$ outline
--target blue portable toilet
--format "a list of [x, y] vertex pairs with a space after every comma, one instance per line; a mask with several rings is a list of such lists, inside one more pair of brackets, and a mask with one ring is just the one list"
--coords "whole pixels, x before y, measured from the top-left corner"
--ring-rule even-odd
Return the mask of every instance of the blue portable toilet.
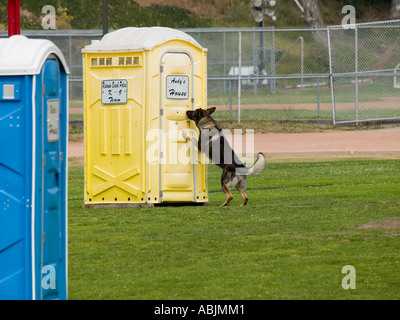
[[62, 53], [51, 41], [27, 38], [19, 34], [6, 39], [0, 39], [0, 299], [67, 299], [67, 181], [68, 97], [67, 84], [69, 71]]

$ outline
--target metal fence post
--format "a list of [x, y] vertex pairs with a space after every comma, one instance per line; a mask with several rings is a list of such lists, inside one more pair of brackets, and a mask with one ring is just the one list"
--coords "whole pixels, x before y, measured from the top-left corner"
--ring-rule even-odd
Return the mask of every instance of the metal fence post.
[[238, 48], [238, 71], [238, 123], [240, 123], [241, 117], [241, 68], [242, 56], [241, 31], [239, 31]]
[[[276, 69], [275, 62], [275, 29], [273, 26], [272, 31], [272, 41], [271, 60], [271, 75], [274, 76], [275, 76], [275, 67]], [[276, 89], [276, 80], [274, 79], [271, 80], [271, 85], [270, 89], [272, 94], [275, 94], [276, 92], [275, 87]]]
[[232, 90], [233, 80], [229, 80], [229, 113], [231, 119], [232, 117]]
[[331, 37], [330, 32], [331, 34], [331, 28], [327, 27], [328, 50], [328, 51], [329, 55], [329, 74], [331, 91], [332, 109], [332, 113], [333, 123], [335, 126], [336, 122], [335, 102], [334, 90], [334, 88], [333, 81], [334, 83], [333, 74], [332, 55]]
[[320, 80], [321, 79], [317, 78], [317, 116], [319, 119], [320, 115]]
[[[226, 34], [227, 33], [223, 32], [223, 74], [226, 75], [226, 59], [227, 61], [226, 56]], [[226, 93], [226, 81], [222, 82], [224, 83], [224, 93]]]
[[356, 122], [358, 125], [359, 117], [359, 94], [358, 75], [358, 29], [356, 25], [355, 26], [355, 114]]
[[[252, 49], [253, 55], [252, 60], [253, 66], [255, 66], [257, 65], [257, 61], [259, 58], [259, 53], [257, 56], [257, 51], [258, 51], [256, 43], [256, 32], [253, 32], [252, 35]], [[257, 94], [258, 92], [258, 81], [254, 81], [253, 86], [253, 90], [254, 94]]]
[[301, 35], [299, 38], [300, 39], [301, 49], [301, 81], [301, 91], [303, 91], [304, 87], [304, 77], [303, 79], [304, 71], [304, 39]]

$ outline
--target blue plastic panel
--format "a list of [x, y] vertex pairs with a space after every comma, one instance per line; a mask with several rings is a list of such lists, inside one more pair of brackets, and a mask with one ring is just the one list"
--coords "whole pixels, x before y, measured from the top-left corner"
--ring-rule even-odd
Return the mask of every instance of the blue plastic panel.
[[[32, 299], [31, 229], [32, 155], [32, 109], [31, 104], [32, 98], [32, 76], [2, 76], [0, 80], [0, 86], [1, 90], [4, 84], [14, 84], [14, 89], [18, 87], [18, 99], [0, 99], [0, 299]], [[1, 91], [0, 96], [3, 96]]]

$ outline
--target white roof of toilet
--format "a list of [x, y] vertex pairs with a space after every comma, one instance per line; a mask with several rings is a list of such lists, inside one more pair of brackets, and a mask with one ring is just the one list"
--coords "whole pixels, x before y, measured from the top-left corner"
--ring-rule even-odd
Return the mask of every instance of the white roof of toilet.
[[172, 40], [184, 40], [203, 50], [206, 50], [194, 39], [183, 31], [165, 27], [144, 27], [140, 28], [132, 27], [127, 27], [109, 33], [103, 36], [103, 38], [99, 41], [93, 41], [92, 44], [85, 47], [82, 52], [107, 52], [136, 51], [151, 50], [155, 47]]
[[27, 74], [32, 75], [39, 74], [46, 59], [52, 54], [56, 56], [62, 64], [65, 71], [68, 75], [69, 70], [64, 57], [62, 53], [54, 43], [45, 39], [28, 39], [27, 37], [20, 35], [15, 35], [9, 38], [0, 38], [0, 75], [16, 75]]

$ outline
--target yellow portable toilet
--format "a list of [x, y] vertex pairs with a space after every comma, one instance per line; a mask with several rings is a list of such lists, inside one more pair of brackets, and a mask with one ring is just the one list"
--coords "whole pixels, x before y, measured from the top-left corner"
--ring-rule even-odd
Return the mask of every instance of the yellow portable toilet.
[[99, 41], [94, 41], [83, 49], [84, 79], [85, 164], [85, 192], [84, 201], [86, 207], [115, 204], [119, 206], [133, 205], [140, 206], [164, 202], [208, 202], [206, 174], [206, 166], [204, 158], [192, 144], [185, 141], [181, 132], [185, 130], [196, 130], [194, 123], [187, 118], [186, 111], [201, 108], [207, 108], [207, 90], [206, 49], [186, 33], [174, 29], [161, 27], [141, 28], [129, 27], [108, 33]]

